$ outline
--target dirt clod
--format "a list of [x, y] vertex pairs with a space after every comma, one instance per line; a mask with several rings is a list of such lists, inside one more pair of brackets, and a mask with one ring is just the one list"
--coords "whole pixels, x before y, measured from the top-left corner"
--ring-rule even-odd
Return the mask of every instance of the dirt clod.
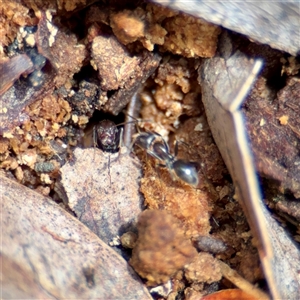
[[137, 243], [133, 250], [133, 254], [130, 263], [133, 267], [143, 278], [147, 279], [147, 283], [150, 285], [165, 283], [173, 275], [194, 258], [197, 254], [190, 241], [186, 239], [183, 232], [178, 226], [178, 221], [171, 215], [165, 211], [153, 210], [148, 210], [140, 214], [138, 224], [139, 237], [138, 238]]

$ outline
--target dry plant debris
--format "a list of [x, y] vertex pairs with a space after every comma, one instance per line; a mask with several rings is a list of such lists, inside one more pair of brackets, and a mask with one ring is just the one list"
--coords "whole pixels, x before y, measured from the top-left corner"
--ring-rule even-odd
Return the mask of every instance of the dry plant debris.
[[[98, 73], [100, 81], [100, 85], [103, 90], [116, 90], [120, 88], [124, 88], [125, 84], [129, 81], [131, 77], [133, 77], [136, 70], [141, 62], [141, 58], [136, 56], [132, 57], [129, 51], [121, 44], [118, 41], [114, 36], [108, 38], [103, 36], [98, 36], [93, 39], [92, 46], [92, 58], [91, 63], [95, 69]], [[115, 65], [117, 67], [115, 70]]]
[[219, 27], [211, 24], [202, 19], [196, 19], [193, 17], [182, 13], [165, 21], [165, 28], [168, 34], [162, 47], [163, 50], [169, 51], [175, 54], [182, 55], [185, 57], [211, 57], [215, 54], [217, 46], [217, 38], [221, 31]]
[[[12, 0], [5, 2], [0, 12], [0, 33], [2, 37], [0, 48], [0, 70], [5, 70], [5, 80], [1, 82], [0, 161], [6, 176], [15, 178], [24, 185], [58, 202], [65, 201], [60, 205], [75, 212], [76, 216], [107, 242], [122, 234], [121, 243], [139, 254], [138, 248], [149, 247], [154, 257], [166, 258], [157, 245], [145, 246], [142, 238], [157, 242], [161, 223], [155, 224], [160, 214], [167, 210], [169, 218], [175, 218], [180, 230], [168, 222], [168, 228], [183, 238], [173, 243], [188, 243], [188, 238], [210, 240], [198, 255], [199, 261], [190, 266], [189, 275], [182, 268], [186, 260], [175, 266], [162, 263], [164, 270], [144, 270], [135, 255], [133, 266], [152, 284], [168, 280], [168, 291], [162, 298], [174, 299], [182, 294], [188, 299], [194, 299], [231, 285], [220, 277], [215, 257], [224, 261], [253, 283], [261, 282], [263, 278], [255, 245], [245, 217], [234, 195], [234, 188], [208, 127], [201, 98], [202, 91], [197, 81], [197, 70], [202, 62], [201, 57], [213, 57], [216, 53], [221, 28], [201, 19], [152, 3], [141, 3], [137, 6], [113, 1], [105, 5], [91, 1], [34, 1], [19, 3]], [[260, 175], [279, 181], [280, 190], [275, 184], [269, 185], [272, 197], [267, 202], [272, 209], [275, 205], [271, 199], [289, 199], [282, 197], [282, 192], [292, 192], [291, 198], [299, 196], [297, 149], [299, 137], [297, 115], [297, 96], [299, 92], [299, 64], [297, 60], [267, 46], [256, 45], [245, 39], [230, 33], [230, 37], [236, 41], [236, 47], [251, 57], [263, 56], [266, 66], [244, 108]], [[81, 141], [83, 131], [96, 109], [118, 115], [137, 91], [143, 105], [139, 113], [144, 119], [154, 121], [145, 125], [146, 129], [158, 132], [169, 141], [172, 154], [174, 140], [179, 142], [178, 158], [199, 162], [199, 186], [195, 189], [178, 180], [173, 181], [168, 171], [144, 153], [138, 153], [142, 165], [126, 154], [107, 155], [96, 149], [72, 151]], [[140, 233], [137, 247], [135, 232], [124, 232], [130, 229], [142, 207], [139, 189], [141, 165], [144, 170], [141, 189], [150, 213], [155, 214], [151, 232], [144, 237]], [[90, 265], [84, 265], [82, 269], [88, 287], [93, 286], [96, 272]], [[288, 210], [278, 203], [278, 208], [297, 218], [297, 212], [291, 204]], [[8, 257], [5, 261], [5, 271], [15, 267], [16, 263]], [[286, 83], [280, 78], [280, 89], [269, 83], [278, 81], [278, 74], [288, 77]], [[272, 144], [279, 136], [287, 141], [276, 147]], [[207, 265], [198, 262], [207, 257]], [[106, 225], [100, 222], [101, 215], [105, 219]], [[220, 241], [219, 247], [211, 241]], [[188, 246], [190, 253], [196, 251]], [[263, 151], [270, 148], [273, 152]]]
[[144, 51], [137, 55], [132, 55], [125, 46], [119, 43], [117, 39], [113, 36], [108, 37], [104, 36], [96, 36], [93, 40], [91, 48], [92, 59], [90, 62], [94, 69], [98, 72], [98, 76], [100, 80], [100, 87], [103, 91], [116, 90], [118, 91], [111, 97], [109, 102], [102, 108], [106, 111], [116, 115], [125, 107], [144, 81], [153, 73], [158, 66], [161, 58], [161, 56], [147, 51]]
[[269, 90], [265, 78], [260, 78], [256, 84], [244, 107], [244, 111], [247, 118], [247, 124], [253, 149], [256, 158], [257, 170], [265, 177], [270, 178], [280, 183], [279, 189], [283, 193], [288, 191], [294, 194], [296, 198], [300, 198], [300, 171], [299, 164], [298, 147], [300, 135], [298, 115], [300, 107], [299, 105], [300, 85], [299, 78], [292, 76], [287, 80], [285, 87], [278, 91], [277, 96], [264, 92]]
[[252, 285], [238, 274], [235, 270], [231, 269], [228, 265], [221, 261], [219, 261], [219, 265], [222, 275], [233, 283], [238, 287], [244, 292], [247, 294], [251, 295], [254, 299], [261, 299], [268, 300], [270, 299], [268, 295], [262, 291]]
[[[218, 300], [222, 299], [233, 300], [237, 299], [250, 300], [257, 300], [262, 298], [254, 298], [253, 295], [250, 294], [245, 292], [245, 291], [238, 289], [227, 289], [225, 290], [224, 290], [207, 295], [203, 297], [201, 297], [201, 300]], [[194, 300], [198, 299], [199, 295], [197, 295], [193, 298], [194, 297], [187, 298], [190, 300]]]
[[[3, 74], [3, 77], [1, 78], [0, 87], [0, 95], [4, 94], [14, 83], [22, 74], [24, 74], [32, 72], [33, 66], [33, 64], [31, 60], [27, 55], [22, 54], [11, 58], [3, 59], [3, 61], [1, 61], [0, 68], [0, 74]], [[2, 111], [5, 110], [5, 107], [2, 107]]]
[[1, 258], [3, 262], [2, 275], [2, 296], [7, 299], [12, 298], [31, 298], [60, 299], [64, 298], [93, 299], [99, 297], [103, 299], [122, 299], [125, 292], [129, 299], [153, 299], [140, 280], [121, 257], [78, 220], [51, 200], [27, 188], [13, 180], [1, 176], [2, 211], [1, 228], [5, 228], [2, 233], [2, 241]]
[[65, 165], [61, 168], [61, 174], [62, 178], [61, 183], [68, 197], [68, 205], [82, 223], [83, 223], [100, 237], [104, 242], [108, 243], [115, 237], [122, 234], [128, 230], [133, 229], [138, 215], [142, 209], [143, 202], [139, 193], [139, 180], [141, 176], [141, 171], [139, 167], [139, 161], [131, 157], [126, 148], [122, 148], [119, 152], [114, 154], [106, 153], [98, 149], [76, 149], [73, 154], [73, 160]]
[[[210, 60], [205, 61], [203, 65], [199, 70], [199, 79], [201, 83], [203, 94], [203, 100], [206, 110], [208, 120], [218, 146], [230, 171], [236, 186], [236, 195], [243, 205], [254, 234], [254, 242], [257, 248], [272, 297], [283, 299], [295, 297], [300, 286], [299, 278], [297, 275], [299, 267], [298, 262], [293, 266], [289, 265], [291, 253], [299, 258], [299, 251], [292, 246], [292, 241], [289, 241], [290, 255], [286, 257], [282, 254], [285, 246], [278, 241], [282, 238], [279, 234], [275, 235], [271, 233], [271, 227], [281, 229], [279, 225], [273, 220], [269, 211], [265, 208], [265, 204], [260, 194], [256, 172], [246, 136], [243, 121], [243, 117], [240, 107], [250, 91], [251, 83], [260, 69], [261, 61], [254, 59], [249, 59], [247, 55], [239, 50], [228, 57], [227, 49], [235, 48], [235, 39], [224, 32], [222, 47], [220, 49], [221, 54]], [[266, 64], [263, 74], [267, 74], [270, 69], [275, 65], [273, 61], [270, 65]], [[245, 270], [249, 269], [249, 263], [255, 262], [253, 258], [245, 259], [246, 266]], [[272, 80], [281, 76], [280, 69]], [[272, 50], [266, 54], [272, 56]], [[270, 188], [271, 184], [264, 186]], [[247, 237], [246, 231], [243, 236]], [[281, 285], [284, 279], [285, 284]]]

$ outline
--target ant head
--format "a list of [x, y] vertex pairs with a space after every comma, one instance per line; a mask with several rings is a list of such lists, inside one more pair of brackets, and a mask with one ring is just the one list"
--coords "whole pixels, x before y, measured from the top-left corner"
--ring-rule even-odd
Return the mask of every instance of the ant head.
[[100, 148], [105, 151], [112, 152], [117, 151], [119, 146], [119, 131], [115, 123], [109, 120], [102, 120], [96, 127], [96, 135], [97, 143]]

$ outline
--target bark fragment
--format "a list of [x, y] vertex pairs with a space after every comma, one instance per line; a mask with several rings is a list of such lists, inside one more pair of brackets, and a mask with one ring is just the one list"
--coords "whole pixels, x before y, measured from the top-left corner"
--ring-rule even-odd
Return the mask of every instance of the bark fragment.
[[247, 122], [247, 126], [256, 161], [258, 172], [265, 177], [275, 181], [281, 193], [292, 192], [296, 198], [300, 198], [300, 162], [298, 146], [300, 142], [299, 117], [300, 108], [299, 104], [300, 86], [299, 78], [295, 77], [290, 77], [287, 81], [287, 85], [279, 91], [276, 98], [268, 97], [263, 97], [263, 94], [259, 94], [257, 90], [269, 89], [268, 88], [263, 77], [257, 82], [252, 93], [247, 100], [244, 107]]
[[132, 159], [123, 147], [120, 152], [114, 154], [106, 153], [98, 149], [76, 149], [74, 153], [73, 162], [68, 163], [61, 168], [62, 178], [62, 183], [68, 196], [68, 205], [75, 213], [79, 220], [82, 222], [100, 237], [104, 242], [108, 243], [115, 237], [124, 233], [133, 228], [137, 219], [137, 215], [141, 212], [143, 203], [139, 191], [139, 181], [141, 174], [138, 160]]

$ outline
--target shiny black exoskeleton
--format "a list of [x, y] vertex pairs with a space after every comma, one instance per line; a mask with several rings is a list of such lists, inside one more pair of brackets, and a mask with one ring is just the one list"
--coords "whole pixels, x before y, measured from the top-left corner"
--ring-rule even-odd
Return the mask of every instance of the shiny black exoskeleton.
[[158, 160], [163, 163], [161, 166], [167, 167], [173, 177], [173, 171], [178, 178], [191, 185], [196, 187], [199, 183], [198, 174], [198, 169], [197, 171], [198, 164], [193, 162], [186, 161], [181, 159], [175, 159], [178, 151], [178, 145], [176, 142], [175, 149], [175, 157], [170, 152], [169, 147], [165, 140], [157, 133], [153, 132], [140, 132], [136, 137], [132, 143], [147, 151], [146, 152], [150, 155]]

